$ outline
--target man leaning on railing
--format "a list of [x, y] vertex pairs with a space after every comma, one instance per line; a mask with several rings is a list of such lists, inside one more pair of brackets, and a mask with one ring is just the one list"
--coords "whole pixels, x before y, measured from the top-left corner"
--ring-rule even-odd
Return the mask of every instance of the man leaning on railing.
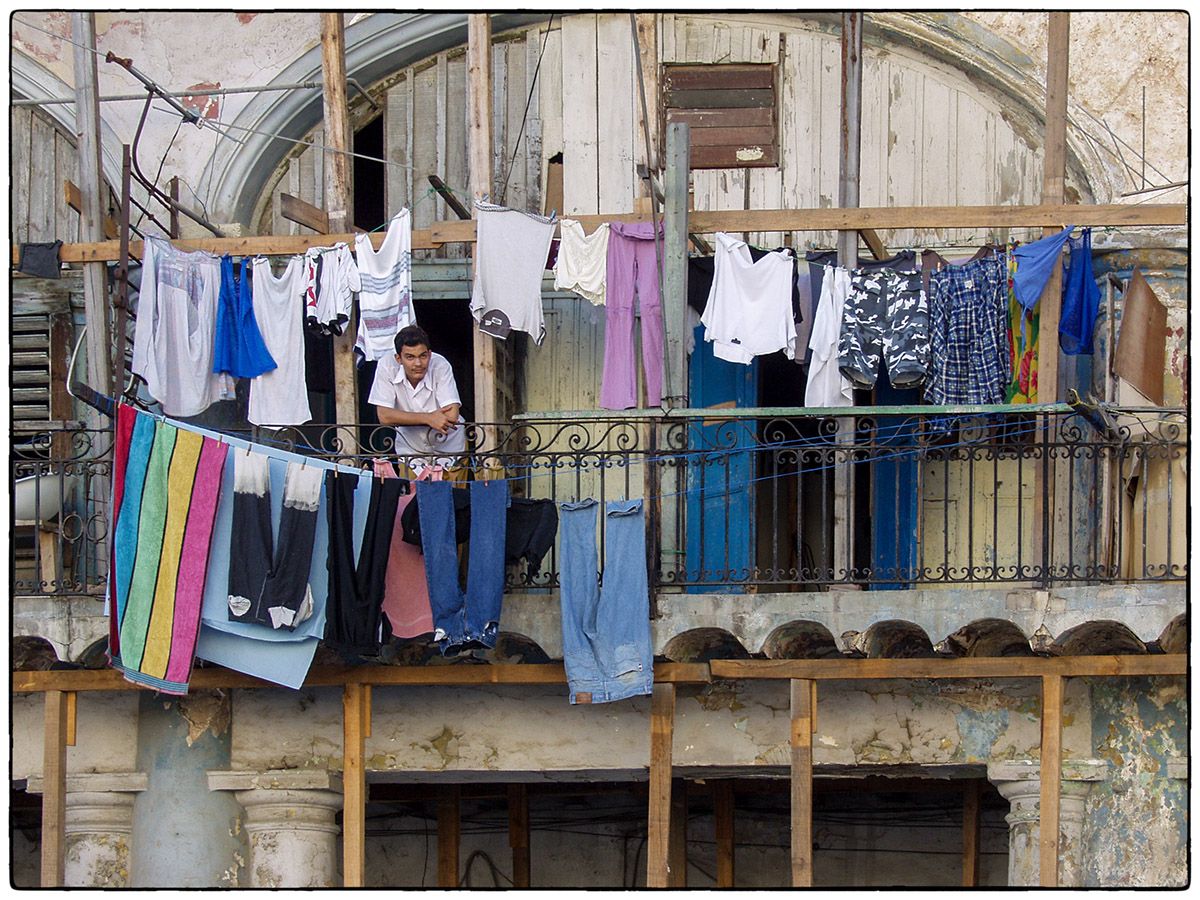
[[467, 477], [463, 457], [466, 449], [466, 433], [460, 413], [461, 402], [451, 365], [443, 356], [432, 351], [427, 333], [416, 324], [400, 329], [395, 338], [395, 355], [380, 358], [369, 397], [382, 424], [396, 426], [395, 452], [399, 458], [400, 477], [415, 478], [427, 465], [443, 466], [445, 481], [463, 481]]

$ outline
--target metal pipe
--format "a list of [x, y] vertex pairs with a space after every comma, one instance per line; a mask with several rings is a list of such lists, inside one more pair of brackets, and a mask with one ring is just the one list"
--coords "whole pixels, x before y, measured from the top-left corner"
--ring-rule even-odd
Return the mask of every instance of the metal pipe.
[[[265, 85], [231, 88], [205, 89], [169, 92], [167, 91], [155, 92], [164, 97], [184, 97], [221, 96], [245, 93], [272, 92], [305, 89], [318, 89], [322, 86], [320, 82], [307, 81], [303, 82], [279, 85]], [[74, 97], [55, 97], [50, 98], [13, 100], [11, 106], [32, 106], [61, 104], [74, 102]], [[145, 96], [145, 92], [103, 96], [99, 98], [100, 102], [111, 102], [143, 100]], [[363, 91], [364, 95], [374, 108], [378, 108], [374, 101]], [[348, 79], [357, 89], [362, 90], [356, 80]]]

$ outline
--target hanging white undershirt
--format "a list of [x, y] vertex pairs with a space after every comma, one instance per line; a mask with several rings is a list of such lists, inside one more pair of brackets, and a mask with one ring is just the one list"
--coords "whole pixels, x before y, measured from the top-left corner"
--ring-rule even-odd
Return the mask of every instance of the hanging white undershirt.
[[221, 279], [219, 258], [204, 251], [184, 252], [176, 249], [163, 238], [151, 236], [144, 243], [143, 276], [138, 301], [131, 371], [145, 379], [147, 390], [160, 403], [166, 415], [186, 417], [200, 414], [213, 402], [234, 397], [232, 378], [212, 373], [216, 318]]
[[846, 269], [839, 267], [826, 272], [822, 282], [821, 293], [814, 318], [809, 346], [813, 351], [805, 394], [805, 407], [828, 407], [853, 406], [853, 384], [840, 373], [838, 345], [845, 304], [850, 288], [850, 276]]
[[[304, 292], [307, 318], [310, 326], [328, 334], [341, 335], [350, 319], [352, 311], [354, 293], [361, 291], [361, 280], [358, 268], [347, 244], [341, 241], [331, 247], [311, 248], [306, 252], [304, 260]], [[317, 259], [321, 261], [317, 278]]]
[[560, 242], [555, 269], [555, 288], [559, 290], [569, 290], [598, 306], [604, 306], [609, 235], [609, 223], [601, 223], [591, 235], [585, 235], [582, 225], [576, 220], [565, 218], [559, 221]]
[[795, 267], [794, 258], [786, 250], [772, 251], [755, 262], [746, 243], [727, 234], [717, 233], [713, 282], [701, 321], [705, 326], [705, 340], [713, 343], [713, 356], [731, 362], [749, 364], [754, 357], [783, 350], [790, 360], [795, 356], [795, 326], [792, 308], [792, 284]]
[[254, 425], [294, 425], [308, 422], [311, 418], [307, 392], [304, 344], [303, 257], [293, 256], [282, 274], [277, 278], [272, 273], [269, 260], [264, 257], [255, 257], [252, 266], [252, 301], [255, 317], [268, 350], [277, 363], [277, 368], [251, 380], [247, 418]]
[[378, 251], [374, 249], [368, 234], [359, 233], [354, 240], [361, 290], [359, 296], [359, 324], [354, 351], [367, 361], [377, 360], [394, 352], [394, 337], [403, 328], [416, 322], [411, 300], [411, 257], [412, 227], [410, 211], [402, 208], [388, 223], [386, 235]]

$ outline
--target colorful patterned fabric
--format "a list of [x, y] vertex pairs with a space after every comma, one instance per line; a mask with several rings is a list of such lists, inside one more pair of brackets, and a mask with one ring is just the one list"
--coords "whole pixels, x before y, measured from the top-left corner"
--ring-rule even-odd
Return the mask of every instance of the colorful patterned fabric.
[[1007, 279], [1004, 254], [972, 261], [961, 266], [948, 266], [931, 275], [930, 318], [930, 366], [924, 394], [925, 402], [932, 405], [997, 404], [1004, 402], [1005, 388], [1010, 379], [1009, 356], [1005, 347], [1006, 334], [1005, 307]]
[[1005, 393], [1005, 402], [1012, 404], [1037, 403], [1038, 365], [1038, 341], [1040, 318], [1040, 308], [1025, 310], [1017, 300], [1014, 289], [1016, 272], [1019, 264], [1017, 255], [1009, 253], [1007, 266], [1008, 336], [1010, 376]]
[[116, 639], [110, 643], [110, 661], [131, 681], [174, 694], [186, 694], [197, 637], [214, 520], [228, 448], [219, 442], [123, 407], [118, 410], [118, 437], [113, 494], [115, 514], [111, 592], [111, 627]]

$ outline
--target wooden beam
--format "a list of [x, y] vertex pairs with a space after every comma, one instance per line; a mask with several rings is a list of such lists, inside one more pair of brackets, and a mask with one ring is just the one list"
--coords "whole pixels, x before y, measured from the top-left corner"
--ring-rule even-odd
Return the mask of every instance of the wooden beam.
[[979, 779], [972, 779], [964, 783], [963, 800], [963, 830], [962, 887], [977, 887], [979, 883], [981, 824], [981, 783]]
[[457, 888], [459, 884], [459, 857], [461, 838], [461, 799], [459, 786], [455, 785], [446, 787], [438, 803], [437, 822], [438, 884], [440, 888]]
[[[82, 215], [82, 196], [79, 188], [70, 179], [63, 179], [64, 200], [71, 209]], [[108, 240], [116, 240], [119, 236], [119, 228], [117, 223], [111, 216], [105, 215], [103, 222], [103, 235]]]
[[713, 784], [716, 855], [716, 887], [721, 888], [731, 888], [735, 886], [735, 798], [734, 783], [732, 779], [721, 779]]
[[[1043, 160], [1043, 183], [1041, 200], [1043, 204], [1063, 204], [1065, 200], [1067, 107], [1069, 64], [1069, 12], [1050, 12], [1049, 16], [1045, 122], [1045, 144]], [[1040, 316], [1039, 324], [1038, 399], [1052, 401], [1057, 398], [1059, 349], [1058, 336], [1061, 302], [1061, 266], [1055, 265], [1039, 300]], [[1046, 226], [1044, 233], [1048, 235], [1058, 232], [1067, 221]]]
[[1040, 785], [1040, 819], [1039, 828], [1040, 884], [1044, 887], [1058, 887], [1059, 863], [1059, 836], [1062, 754], [1063, 677], [1058, 675], [1047, 675], [1043, 677], [1041, 726]]
[[672, 748], [676, 693], [674, 684], [654, 683], [651, 704], [648, 820], [647, 841], [647, 864], [646, 887], [665, 888], [671, 886], [670, 859], [670, 848], [672, 792]]
[[669, 405], [687, 404], [688, 392], [688, 360], [686, 349], [687, 248], [689, 227], [688, 196], [689, 170], [689, 125], [677, 122], [667, 125], [664, 186], [664, 222], [662, 290], [663, 318], [665, 337], [665, 371], [664, 398]]
[[813, 700], [815, 683], [809, 680], [797, 679], [790, 682], [791, 733], [791, 868], [793, 887], [811, 887], [813, 883], [812, 832], [812, 770]]
[[[689, 232], [699, 234], [744, 231], [794, 231], [803, 232], [854, 229], [1005, 228], [1062, 225], [1068, 215], [1077, 226], [1144, 228], [1187, 226], [1186, 204], [1145, 204], [1141, 205], [1072, 205], [837, 208], [814, 209], [694, 210], [689, 212]], [[325, 235], [281, 235], [187, 239], [172, 242], [182, 251], [203, 250], [219, 255], [300, 255], [310, 248], [336, 242], [353, 242], [355, 235], [350, 232]], [[447, 243], [469, 243], [475, 240], [475, 221], [446, 220], [413, 232], [413, 249], [435, 249]], [[117, 241], [96, 241], [63, 245], [60, 258], [67, 263], [116, 261], [119, 251]], [[649, 222], [649, 215], [630, 214], [574, 215], [588, 232], [603, 222]], [[142, 257], [142, 241], [130, 242], [131, 256]], [[383, 232], [368, 235], [377, 250], [386, 236]], [[19, 245], [11, 245], [11, 265], [19, 261]]]
[[[354, 148], [346, 92], [345, 42], [343, 13], [339, 12], [321, 12], [320, 17], [320, 36], [322, 56], [324, 131], [326, 148], [324, 152], [326, 231], [340, 233], [349, 231], [353, 217], [352, 167], [350, 153]], [[357, 325], [352, 321], [340, 336], [334, 337], [333, 360], [336, 417], [339, 424], [356, 424], [358, 420], [357, 377], [353, 353]]]
[[[76, 111], [75, 124], [81, 200], [80, 234], [86, 241], [99, 241], [104, 238], [104, 196], [106, 190], [102, 172], [100, 144], [100, 121], [97, 87], [97, 55], [95, 51], [95, 14], [91, 12], [71, 13]], [[110, 327], [106, 269], [102, 264], [86, 265], [83, 275], [86, 320], [88, 325], [86, 340], [87, 358], [86, 379], [89, 386], [103, 394], [112, 395], [110, 356]], [[100, 424], [99, 414], [89, 411], [88, 416], [96, 425]]]
[[279, 193], [280, 215], [284, 218], [309, 228], [321, 234], [326, 234], [331, 232], [329, 218], [325, 210], [308, 203], [297, 197], [286, 193]]
[[66, 754], [68, 723], [68, 697], [63, 691], [48, 691], [44, 699], [43, 772], [41, 859], [41, 888], [55, 888], [64, 886], [65, 874], [65, 824]]
[[364, 695], [369, 688], [360, 684], [347, 684], [343, 691], [343, 883], [345, 887], [363, 887], [365, 883], [365, 820], [366, 810], [365, 739], [366, 726], [363, 715], [366, 702]]
[[[313, 666], [304, 681], [305, 687], [357, 685], [459, 685], [520, 684], [553, 685], [568, 683], [561, 663], [542, 664], [495, 664], [484, 666]], [[12, 672], [12, 690], [17, 693], [40, 692], [50, 690], [81, 691], [112, 691], [145, 690], [145, 688], [124, 679], [119, 671], [111, 669], [95, 670], [17, 671]], [[193, 669], [189, 683], [192, 690], [244, 688], [254, 689], [277, 687], [270, 682], [220, 667]], [[708, 664], [658, 663], [654, 671], [654, 681], [668, 683], [706, 683], [710, 680]]]
[[1111, 677], [1115, 676], [1182, 675], [1187, 674], [1187, 654], [1176, 654], [1115, 656], [963, 658], [959, 659], [853, 659], [781, 660], [712, 660], [709, 665], [714, 678], [752, 679], [803, 679], [826, 680], [893, 679], [1038, 678], [1046, 675]]
[[527, 784], [510, 784], [508, 788], [509, 842], [512, 853], [512, 865], [513, 869], [512, 888], [530, 888], [531, 866], [529, 804]]
[[861, 229], [858, 233], [867, 245], [873, 257], [877, 260], [882, 260], [887, 258], [888, 252], [887, 248], [883, 241], [875, 231], [871, 229]]
[[687, 783], [682, 779], [673, 779], [672, 790], [669, 850], [669, 877], [670, 887], [680, 889], [687, 888]]
[[[482, 13], [468, 14], [467, 83], [467, 115], [468, 167], [473, 198], [482, 201], [491, 197], [493, 180], [492, 50], [490, 14]], [[497, 349], [494, 338], [483, 333], [476, 322], [473, 332], [475, 422], [495, 423], [497, 419]], [[485, 431], [484, 441], [492, 447], [494, 435]], [[475, 224], [473, 219], [469, 224], [473, 234]], [[490, 466], [484, 477], [492, 474]]]

